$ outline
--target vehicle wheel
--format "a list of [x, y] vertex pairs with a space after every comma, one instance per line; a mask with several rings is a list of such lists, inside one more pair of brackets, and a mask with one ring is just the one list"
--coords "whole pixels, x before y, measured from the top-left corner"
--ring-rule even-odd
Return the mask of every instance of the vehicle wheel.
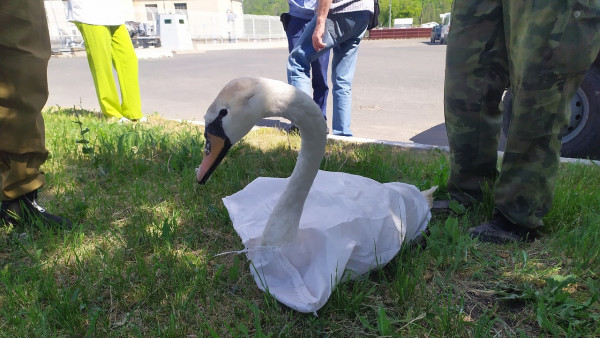
[[[580, 87], [571, 101], [571, 117], [567, 128], [562, 138], [562, 142], [561, 157], [600, 159], [600, 68], [593, 66], [587, 73]], [[502, 130], [504, 134], [507, 135], [512, 115], [512, 94], [508, 89], [503, 99], [503, 121]]]
[[440, 45], [443, 44], [444, 44], [444, 39], [440, 37], [439, 41]]

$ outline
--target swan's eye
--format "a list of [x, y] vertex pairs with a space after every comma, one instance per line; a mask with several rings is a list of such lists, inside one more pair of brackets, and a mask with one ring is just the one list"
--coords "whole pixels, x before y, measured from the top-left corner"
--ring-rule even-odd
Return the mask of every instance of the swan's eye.
[[221, 109], [219, 113], [219, 117], [221, 117], [221, 118], [227, 115], [228, 113], [229, 112], [225, 109]]
[[209, 140], [207, 138], [206, 140], [204, 149], [205, 155], [209, 155], [211, 151], [211, 144]]

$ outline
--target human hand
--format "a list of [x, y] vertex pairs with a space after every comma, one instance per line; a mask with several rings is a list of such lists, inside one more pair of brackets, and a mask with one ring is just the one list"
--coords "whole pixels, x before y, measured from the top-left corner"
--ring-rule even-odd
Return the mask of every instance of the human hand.
[[313, 33], [312, 38], [312, 42], [314, 49], [318, 52], [324, 48], [326, 47], [326, 46], [322, 39], [324, 34], [324, 25], [321, 25], [317, 24]]

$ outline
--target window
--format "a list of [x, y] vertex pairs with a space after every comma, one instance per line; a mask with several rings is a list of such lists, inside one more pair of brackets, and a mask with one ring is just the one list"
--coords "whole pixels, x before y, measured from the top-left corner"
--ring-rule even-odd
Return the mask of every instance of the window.
[[155, 20], [155, 16], [157, 16], [158, 12], [158, 6], [155, 4], [149, 4], [145, 5], [146, 9], [147, 16], [147, 20], [150, 21], [154, 22]]
[[183, 14], [187, 16], [187, 3], [174, 3], [175, 11], [175, 13], [179, 14]]

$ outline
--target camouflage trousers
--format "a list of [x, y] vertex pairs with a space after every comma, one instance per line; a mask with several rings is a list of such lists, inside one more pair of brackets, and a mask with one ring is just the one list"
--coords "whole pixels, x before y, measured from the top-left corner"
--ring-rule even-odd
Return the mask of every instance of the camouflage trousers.
[[[453, 197], [463, 200], [468, 196], [481, 197], [483, 186], [493, 187], [495, 209], [516, 224], [531, 228], [539, 227], [552, 205], [554, 188], [557, 176], [561, 143], [560, 132], [567, 125], [570, 114], [569, 103], [583, 79], [585, 73], [598, 54], [600, 47], [600, 0], [455, 0], [452, 12], [452, 24], [448, 39], [445, 81], [445, 118], [450, 147], [451, 172], [447, 187]], [[499, 170], [497, 152], [502, 120], [500, 105], [502, 94], [509, 84], [513, 95], [513, 113], [505, 151]]]
[[0, 174], [0, 200], [11, 200], [41, 187], [45, 182], [44, 175], [40, 170], [40, 165], [46, 160], [48, 153], [45, 147], [45, 127], [41, 111], [48, 97], [47, 68], [51, 50], [45, 10], [43, 0], [0, 0]]

